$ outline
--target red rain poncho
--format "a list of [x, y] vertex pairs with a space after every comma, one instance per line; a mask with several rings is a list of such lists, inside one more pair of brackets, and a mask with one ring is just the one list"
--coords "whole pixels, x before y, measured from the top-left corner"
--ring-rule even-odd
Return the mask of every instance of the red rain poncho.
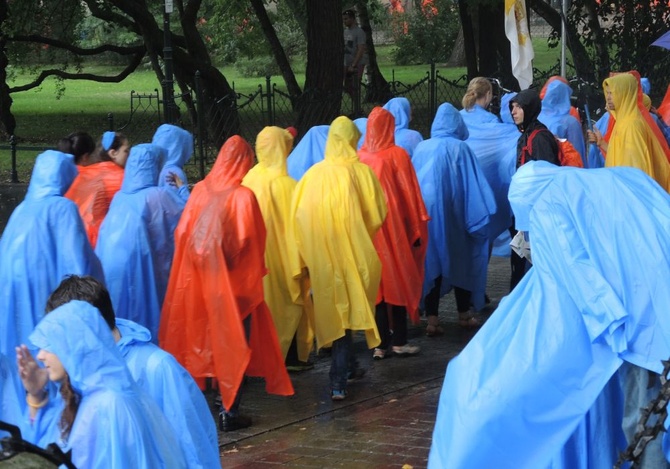
[[427, 243], [427, 223], [429, 219], [417, 180], [416, 174], [406, 151], [394, 143], [394, 132], [395, 124], [393, 114], [377, 106], [369, 115], [365, 141], [358, 153], [361, 161], [371, 167], [380, 182], [385, 195], [388, 208], [388, 214], [381, 228], [375, 236], [373, 241], [382, 264], [381, 284], [377, 298], [377, 303], [384, 301], [389, 304], [402, 306], [406, 308], [413, 323], [418, 323], [419, 319], [418, 311], [424, 277], [424, 261]]
[[[161, 347], [171, 353], [195, 378], [216, 377], [224, 406], [227, 410], [233, 403], [244, 374], [265, 377], [267, 392], [282, 395], [293, 395], [293, 388], [285, 368], [272, 318], [264, 299], [262, 278], [267, 272], [264, 259], [266, 233], [260, 209], [252, 191], [240, 184], [253, 163], [253, 151], [246, 141], [238, 136], [232, 136], [223, 146], [211, 171], [206, 178], [195, 186], [175, 232], [175, 255], [161, 318], [159, 341]], [[249, 341], [246, 337], [242, 320], [252, 313]]]

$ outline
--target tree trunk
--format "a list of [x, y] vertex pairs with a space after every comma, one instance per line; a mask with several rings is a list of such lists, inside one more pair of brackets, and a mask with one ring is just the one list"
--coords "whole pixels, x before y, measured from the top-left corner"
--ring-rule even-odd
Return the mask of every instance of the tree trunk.
[[479, 47], [479, 71], [482, 76], [500, 78], [504, 88], [519, 90], [518, 82], [512, 73], [510, 43], [505, 33], [504, 24], [504, 2], [482, 3], [479, 8], [479, 44], [489, 45], [489, 47]]
[[264, 6], [263, 0], [250, 0], [265, 36], [270, 45], [270, 47], [284, 79], [289, 95], [296, 97], [301, 94], [301, 90], [296, 79], [289, 61], [281, 44]]
[[308, 34], [306, 78], [303, 93], [299, 100], [299, 113], [297, 127], [301, 136], [314, 125], [329, 124], [340, 112], [343, 87], [344, 61], [344, 50], [342, 16], [342, 0], [308, 0], [306, 3], [308, 20], [307, 29]]
[[14, 134], [16, 125], [15, 119], [11, 111], [12, 100], [7, 82], [7, 75], [6, 71], [8, 64], [8, 59], [6, 53], [6, 36], [3, 32], [5, 28], [1, 27], [8, 17], [8, 5], [6, 0], [0, 0], [0, 130], [9, 136]]
[[454, 47], [446, 65], [448, 67], [462, 67], [467, 65], [465, 50], [465, 39], [464, 34], [463, 27], [460, 27], [458, 35]]
[[594, 45], [597, 53], [598, 65], [598, 69], [595, 77], [596, 83], [601, 83], [607, 76], [611, 67], [609, 52], [607, 45], [607, 41], [602, 30], [596, 10], [595, 1], [584, 1], [584, 7], [588, 16], [588, 25], [592, 32], [595, 38]]
[[357, 8], [359, 16], [360, 27], [366, 33], [366, 44], [369, 63], [367, 67], [368, 82], [364, 102], [380, 103], [384, 103], [391, 98], [390, 86], [379, 69], [372, 35], [372, 31], [367, 8], [367, 0], [357, 0]]
[[470, 80], [479, 75], [477, 55], [476, 39], [473, 27], [473, 20], [470, 8], [468, 5], [468, 0], [458, 0], [459, 12], [463, 34], [464, 42], [464, 50], [467, 70], [468, 80]]

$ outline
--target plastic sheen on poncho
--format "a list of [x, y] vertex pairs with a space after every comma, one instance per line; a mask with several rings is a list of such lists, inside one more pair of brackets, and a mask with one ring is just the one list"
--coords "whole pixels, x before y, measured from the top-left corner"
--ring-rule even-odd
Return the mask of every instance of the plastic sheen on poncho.
[[287, 231], [290, 241], [297, 245], [302, 262], [293, 266], [293, 276], [299, 276], [305, 265], [309, 270], [313, 294], [317, 347], [322, 347], [343, 336], [346, 329], [365, 331], [368, 347], [375, 347], [381, 342], [374, 318], [374, 307], [381, 278], [381, 264], [372, 240], [384, 221], [387, 211], [383, 191], [377, 178], [369, 167], [359, 161], [355, 150], [360, 134], [350, 119], [340, 116], [333, 121], [330, 127], [323, 161], [312, 166], [298, 183], [293, 198], [290, 217], [293, 221]]
[[433, 288], [435, 279], [442, 275], [442, 294], [448, 293], [453, 285], [472, 292], [472, 304], [477, 310], [484, 307], [490, 237], [489, 225], [496, 208], [494, 195], [474, 153], [464, 141], [468, 136], [468, 131], [459, 112], [448, 102], [439, 107], [431, 128], [431, 138], [418, 145], [412, 162], [415, 168], [422, 195], [430, 217], [428, 225], [429, 236], [425, 267], [424, 296]]
[[[291, 270], [291, 259], [299, 256], [296, 246], [287, 242], [286, 231], [293, 193], [297, 182], [287, 174], [286, 159], [293, 145], [293, 138], [287, 130], [279, 127], [265, 127], [256, 137], [256, 153], [258, 162], [245, 176], [241, 184], [254, 192], [262, 214], [267, 234], [265, 249], [265, 262], [269, 271], [263, 278], [264, 296], [273, 318], [282, 352], [285, 357], [303, 316], [303, 299], [308, 292], [303, 291], [301, 278], [293, 278]], [[301, 331], [298, 347], [300, 356], [307, 359], [313, 339], [308, 331]]]
[[[266, 233], [261, 211], [255, 196], [249, 188], [241, 186], [241, 181], [253, 164], [253, 150], [241, 136], [233, 136], [224, 143], [209, 174], [194, 187], [175, 232], [175, 253], [167, 291], [162, 311], [159, 338], [160, 346], [172, 354], [195, 378], [216, 377], [225, 409], [231, 408], [244, 375], [265, 377], [267, 392], [282, 395], [293, 395], [293, 388], [285, 368], [272, 318], [264, 300], [262, 278], [267, 272], [264, 259]], [[250, 336], [247, 341], [242, 321], [252, 313]]]
[[[192, 134], [186, 130], [171, 124], [162, 124], [156, 131], [152, 140], [152, 144], [162, 148], [165, 153], [165, 160], [160, 171], [158, 178], [158, 186], [161, 187], [165, 186], [177, 191], [182, 199], [187, 200], [189, 195], [188, 184], [188, 179], [183, 169], [185, 164], [189, 161], [193, 153], [194, 147], [194, 142]], [[168, 174], [173, 173], [181, 179], [183, 183], [182, 187], [178, 189], [173, 185], [168, 182]]]
[[393, 115], [395, 120], [395, 144], [405, 149], [410, 157], [413, 157], [414, 150], [419, 143], [423, 140], [423, 136], [417, 131], [409, 128], [409, 124], [411, 120], [411, 106], [409, 100], [403, 97], [397, 97], [390, 100], [382, 107]]
[[8, 357], [15, 357], [15, 347], [27, 341], [28, 336], [42, 317], [48, 297], [67, 274], [90, 275], [104, 282], [102, 269], [87, 237], [76, 205], [63, 196], [76, 176], [77, 170], [71, 155], [52, 150], [48, 150], [37, 157], [26, 196], [13, 212], [0, 239], [0, 310], [0, 352]]
[[100, 229], [96, 252], [103, 266], [108, 290], [117, 316], [137, 322], [150, 330], [153, 340], [157, 342], [160, 314], [167, 286], [174, 250], [174, 232], [184, 207], [184, 202], [174, 190], [157, 186], [160, 167], [161, 148], [151, 144], [142, 144], [132, 147], [126, 164], [124, 180], [120, 191], [115, 195], [107, 215]]
[[406, 151], [394, 143], [394, 119], [391, 113], [379, 107], [375, 107], [369, 115], [365, 140], [363, 146], [358, 152], [360, 160], [371, 168], [379, 180], [385, 196], [388, 208], [387, 216], [373, 240], [382, 265], [381, 283], [376, 301], [404, 307], [413, 323], [419, 323], [419, 311], [424, 275], [424, 264], [428, 238], [427, 225], [429, 218], [424, 204], [414, 168]]
[[287, 169], [288, 173], [294, 180], [299, 181], [308, 169], [318, 162], [322, 161], [324, 156], [325, 146], [329, 128], [329, 125], [317, 125], [309, 129], [291, 152], [287, 160]]
[[162, 468], [186, 468], [186, 463], [181, 448], [170, 426], [154, 402], [138, 388], [115, 344], [110, 330], [97, 309], [86, 302], [73, 301], [55, 309], [42, 319], [30, 336], [30, 340], [35, 347], [53, 353], [58, 357], [69, 377], [72, 388], [80, 395], [79, 407], [67, 441], [63, 443], [64, 451], [72, 450], [72, 462], [78, 468], [127, 468], [131, 460], [133, 467], [145, 469]]
[[[529, 233], [534, 265], [460, 354], [449, 363], [440, 398], [429, 461], [429, 468], [460, 467], [543, 468], [556, 458], [606, 390], [611, 379], [624, 360], [657, 373], [662, 370], [661, 361], [670, 356], [670, 291], [666, 284], [670, 274], [670, 196], [645, 174], [634, 168], [581, 169], [555, 166], [545, 162], [529, 162], [518, 170], [511, 183], [510, 196], [518, 228]], [[613, 456], [603, 453], [602, 461]], [[612, 408], [612, 403], [600, 408]]]

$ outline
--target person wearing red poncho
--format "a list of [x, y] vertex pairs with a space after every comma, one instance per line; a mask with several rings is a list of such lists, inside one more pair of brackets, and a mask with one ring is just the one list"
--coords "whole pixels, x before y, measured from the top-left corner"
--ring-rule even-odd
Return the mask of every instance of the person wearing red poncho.
[[[380, 229], [374, 237], [373, 241], [382, 265], [381, 285], [378, 292], [375, 318], [382, 342], [374, 351], [373, 358], [382, 360], [390, 349], [396, 355], [413, 355], [419, 352], [419, 347], [409, 344], [407, 340], [407, 314], [415, 324], [419, 322], [418, 312], [424, 276], [424, 261], [426, 250], [428, 216], [414, 169], [408, 154], [402, 147], [395, 145], [394, 139], [395, 119], [390, 112], [378, 106], [369, 115], [364, 144], [358, 153], [360, 160], [371, 168], [381, 183], [388, 206], [388, 214]], [[389, 324], [389, 311], [393, 322]]]
[[233, 136], [225, 142], [210, 173], [194, 187], [175, 232], [175, 254], [161, 317], [159, 340], [161, 347], [172, 354], [196, 378], [215, 377], [218, 384], [222, 403], [218, 426], [223, 432], [248, 427], [251, 419], [238, 414], [240, 387], [244, 375], [265, 377], [267, 392], [282, 395], [292, 395], [294, 391], [286, 370], [271, 315], [264, 300], [263, 277], [267, 272], [264, 259], [266, 231], [259, 205], [252, 191], [240, 183], [253, 164], [253, 150], [241, 136]]
[[[59, 148], [63, 151], [74, 155], [79, 172], [73, 183], [64, 196], [77, 204], [91, 246], [95, 249], [100, 227], [109, 209], [113, 196], [120, 190], [124, 175], [124, 167], [129, 154], [129, 140], [122, 134], [110, 131], [104, 133], [101, 141], [95, 151], [84, 154], [78, 154], [76, 134], [72, 134], [59, 143]], [[72, 149], [67, 149], [67, 142], [72, 142]]]

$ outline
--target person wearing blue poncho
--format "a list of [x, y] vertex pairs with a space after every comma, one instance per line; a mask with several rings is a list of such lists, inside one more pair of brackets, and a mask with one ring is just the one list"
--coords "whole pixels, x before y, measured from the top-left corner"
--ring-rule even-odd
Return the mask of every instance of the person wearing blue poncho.
[[0, 353], [8, 357], [15, 357], [15, 347], [26, 342], [28, 336], [43, 315], [45, 303], [50, 293], [66, 274], [92, 275], [100, 280], [104, 280], [102, 268], [89, 242], [76, 205], [63, 196], [76, 176], [77, 170], [71, 155], [52, 150], [48, 150], [37, 157], [28, 189], [24, 200], [13, 212], [0, 240], [0, 286]]
[[409, 129], [409, 124], [411, 120], [411, 106], [409, 100], [403, 97], [397, 97], [390, 100], [382, 107], [393, 115], [395, 120], [395, 144], [405, 149], [411, 158], [417, 145], [423, 140], [422, 134], [415, 130]]
[[[202, 393], [193, 379], [174, 357], [149, 341], [151, 337], [148, 330], [132, 321], [116, 318], [108, 292], [102, 284], [91, 277], [68, 276], [51, 295], [47, 304], [47, 310], [51, 311], [73, 300], [85, 301], [97, 308], [112, 333], [118, 349], [123, 357], [132, 377], [141, 389], [151, 397], [163, 413], [172, 427], [184, 452], [188, 467], [192, 469], [204, 469], [220, 467], [217, 432], [212, 414]], [[33, 375], [32, 381], [43, 379]]]
[[509, 111], [509, 101], [513, 95], [508, 93], [501, 98], [501, 115], [507, 115], [508, 120], [502, 122], [493, 114], [487, 111], [481, 106], [490, 100], [491, 84], [486, 78], [478, 77], [471, 81], [463, 100], [463, 105], [471, 107], [472, 111], [467, 111], [467, 107], [460, 111], [468, 130], [468, 137], [465, 141], [473, 151], [490, 187], [493, 191], [496, 203], [496, 213], [492, 216], [489, 225], [491, 243], [502, 234], [506, 242], [502, 242], [500, 248], [494, 251], [495, 255], [509, 256], [509, 240], [508, 230], [512, 223], [512, 214], [507, 196], [510, 182], [515, 170], [517, 152], [516, 147], [519, 134]]
[[479, 317], [470, 313], [470, 303], [477, 310], [484, 306], [489, 248], [489, 222], [496, 209], [494, 195], [471, 149], [464, 141], [468, 136], [468, 131], [459, 112], [448, 102], [439, 107], [431, 128], [431, 138], [418, 144], [412, 161], [430, 218], [428, 225], [429, 238], [426, 256], [424, 285], [425, 307], [428, 315], [435, 315], [440, 297], [454, 287], [459, 315], [459, 323], [464, 326], [476, 326], [481, 324]]
[[318, 125], [309, 129], [287, 158], [287, 168], [289, 176], [297, 181], [299, 181], [308, 169], [324, 159], [325, 145], [329, 129], [329, 125]]
[[133, 380], [114, 342], [111, 332], [97, 309], [85, 302], [73, 301], [57, 308], [42, 319], [30, 336], [29, 341], [40, 350], [37, 357], [46, 367], [50, 381], [59, 382], [63, 405], [59, 424], [60, 444], [66, 452], [71, 450], [72, 463], [79, 469], [98, 468], [186, 468], [186, 463], [182, 451], [171, 428], [154, 402], [139, 389]]
[[[591, 412], [600, 413], [599, 438], [585, 439], [579, 457], [590, 462], [588, 468], [612, 467], [617, 455], [616, 439], [621, 430], [621, 406], [611, 394], [612, 378], [624, 362], [659, 374], [670, 353], [670, 291], [666, 286], [670, 273], [670, 195], [639, 169], [623, 167], [588, 170], [556, 166], [540, 161], [523, 165], [514, 176], [509, 193], [518, 229], [529, 233], [533, 267], [461, 353], [449, 363], [440, 398], [428, 468], [461, 467], [544, 468], [564, 457], [567, 443]], [[626, 392], [626, 407], [633, 401], [633, 393]], [[629, 379], [624, 376], [624, 390], [630, 390]], [[609, 394], [609, 406], [600, 401]], [[576, 464], [565, 468], [587, 467]]]
[[568, 140], [581, 155], [584, 166], [588, 163], [586, 155], [586, 150], [583, 131], [581, 124], [574, 116], [570, 114], [572, 89], [569, 85], [560, 80], [552, 80], [546, 87], [545, 93], [542, 99], [541, 111], [537, 118], [557, 137]]
[[160, 148], [150, 144], [141, 144], [132, 148], [126, 165], [124, 178], [121, 189], [114, 197], [107, 215], [101, 226], [96, 250], [104, 270], [108, 288], [116, 313], [120, 317], [132, 320], [148, 328], [152, 336], [152, 340], [157, 341], [160, 313], [167, 286], [174, 249], [174, 232], [185, 204], [175, 191], [157, 186], [160, 163]]
[[[25, 406], [25, 393], [16, 372], [16, 368], [10, 360], [11, 359], [0, 352], [0, 421], [21, 427], [22, 418], [21, 411]], [[0, 431], [0, 439], [8, 435]]]
[[176, 190], [184, 201], [188, 200], [190, 193], [188, 189], [188, 182], [187, 177], [183, 170], [184, 165], [189, 161], [193, 152], [193, 137], [191, 133], [177, 126], [170, 124], [162, 124], [157, 130], [152, 139], [152, 144], [157, 146], [163, 149], [165, 153], [165, 161], [158, 177], [158, 186], [172, 188]]
[[361, 148], [365, 140], [365, 136], [367, 131], [367, 127], [368, 117], [360, 117], [353, 121], [359, 131], [361, 135], [358, 142], [357, 147], [357, 151]]

